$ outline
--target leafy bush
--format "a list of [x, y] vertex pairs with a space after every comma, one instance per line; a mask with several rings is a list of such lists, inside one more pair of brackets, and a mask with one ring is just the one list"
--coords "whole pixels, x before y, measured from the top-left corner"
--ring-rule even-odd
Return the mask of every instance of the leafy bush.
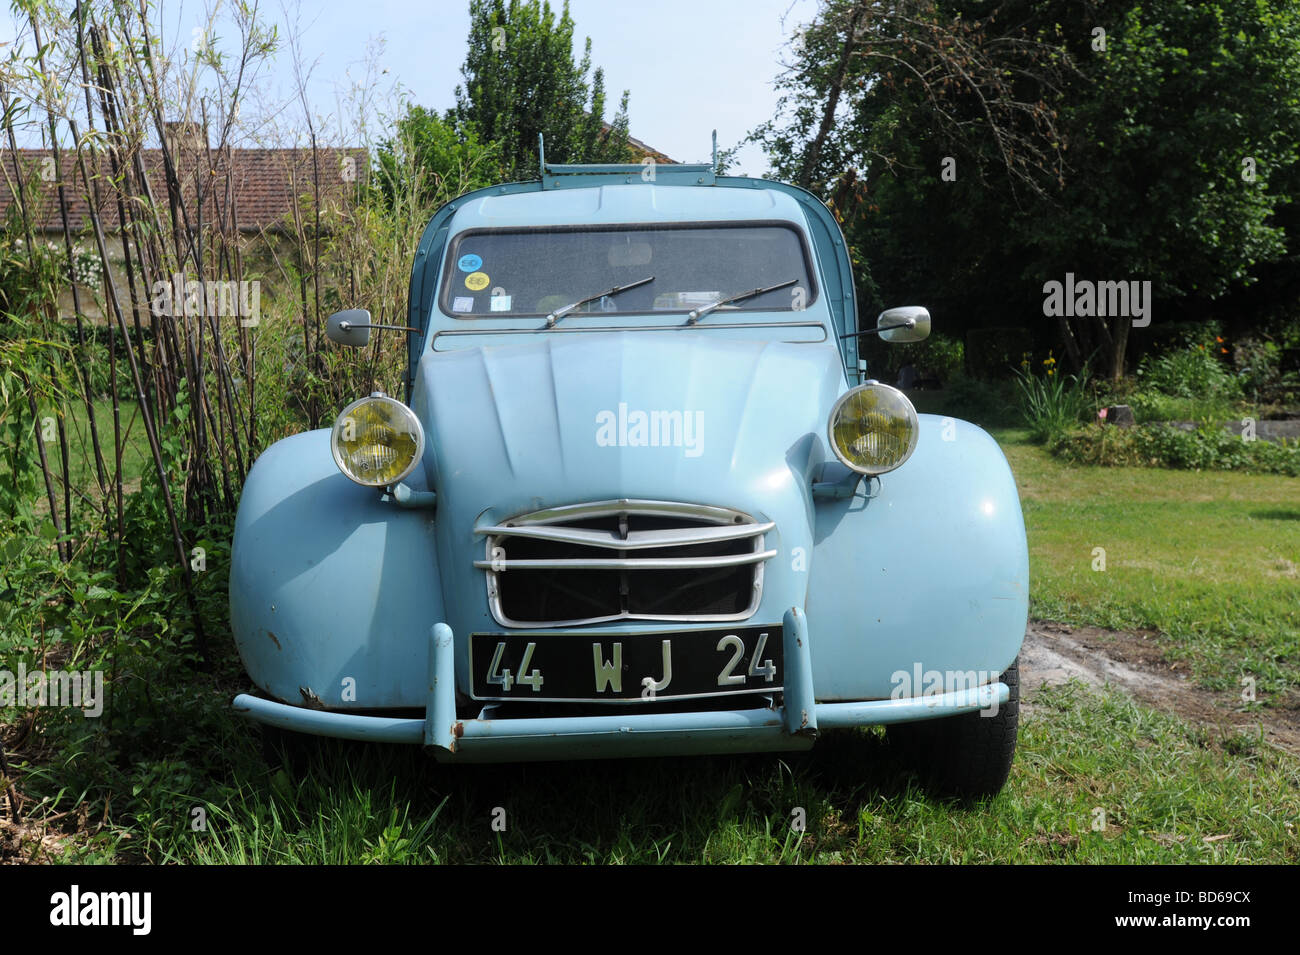
[[1300, 476], [1300, 444], [1294, 441], [1277, 443], [1261, 440], [1247, 441], [1219, 427], [1204, 425], [1191, 432], [1164, 425], [1141, 425], [1126, 429], [1104, 426], [1072, 430], [1057, 435], [1047, 446], [1052, 453], [1072, 463], [1109, 466], [1150, 466], [1195, 470], [1237, 470], [1254, 473], [1269, 473]]
[[1232, 398], [1241, 396], [1241, 384], [1216, 356], [1212, 349], [1217, 341], [1210, 344], [1200, 343], [1182, 349], [1143, 359], [1136, 373], [1144, 391], [1155, 391], [1172, 397], [1191, 398], [1223, 397]]
[[1232, 419], [1238, 410], [1236, 401], [1222, 396], [1214, 396], [1190, 398], [1184, 397], [1173, 397], [1154, 390], [1144, 389], [1131, 393], [1125, 400], [1132, 408], [1138, 423], [1149, 423], [1173, 421], [1192, 421], [1215, 424]]
[[919, 412], [953, 416], [970, 421], [982, 427], [1015, 427], [1021, 424], [1011, 383], [1004, 381], [984, 382], [962, 375], [945, 383], [944, 391], [919, 391], [912, 396]]
[[868, 367], [873, 369], [884, 368], [890, 369], [889, 380], [896, 380], [898, 369], [907, 364], [913, 364], [919, 377], [934, 378], [945, 384], [953, 381], [963, 374], [965, 349], [960, 339], [940, 334], [934, 334], [921, 342], [905, 344], [894, 344], [876, 341], [870, 344], [864, 343], [863, 351], [868, 360]]
[[1279, 371], [1280, 347], [1274, 342], [1252, 337], [1247, 337], [1235, 343], [1232, 350], [1234, 365], [1240, 377], [1241, 386], [1248, 395], [1270, 394], [1279, 382]]
[[1054, 358], [1050, 357], [1043, 363], [1048, 366], [1042, 378], [1028, 370], [1027, 360], [1021, 363], [1023, 368], [1016, 370], [1019, 407], [1033, 440], [1042, 442], [1080, 423], [1091, 404], [1084, 378], [1077, 376], [1063, 376], [1057, 373]]

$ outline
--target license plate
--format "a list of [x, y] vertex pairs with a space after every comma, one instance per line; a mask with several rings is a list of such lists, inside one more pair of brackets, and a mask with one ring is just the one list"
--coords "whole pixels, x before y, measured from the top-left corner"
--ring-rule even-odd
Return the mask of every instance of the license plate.
[[626, 634], [570, 633], [473, 633], [469, 642], [473, 698], [483, 700], [527, 700], [557, 702], [645, 701], [781, 691], [784, 672], [782, 626]]

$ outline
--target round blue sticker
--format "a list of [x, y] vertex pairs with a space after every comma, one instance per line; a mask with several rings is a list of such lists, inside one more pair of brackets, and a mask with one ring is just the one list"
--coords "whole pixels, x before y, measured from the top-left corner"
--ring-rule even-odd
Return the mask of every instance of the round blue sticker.
[[474, 272], [479, 270], [482, 265], [482, 258], [476, 254], [467, 254], [460, 257], [458, 261], [458, 268], [463, 272]]

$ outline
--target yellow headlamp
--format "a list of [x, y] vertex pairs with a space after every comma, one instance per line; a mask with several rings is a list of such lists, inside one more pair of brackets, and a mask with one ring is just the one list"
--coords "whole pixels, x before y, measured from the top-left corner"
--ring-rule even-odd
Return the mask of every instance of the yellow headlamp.
[[379, 392], [351, 403], [343, 410], [335, 421], [331, 436], [331, 449], [336, 463], [345, 476], [363, 486], [382, 487], [398, 483], [412, 472], [420, 459], [424, 446], [423, 431], [415, 414], [403, 404]]
[[919, 430], [918, 416], [911, 402], [898, 389], [876, 382], [868, 382], [844, 394], [836, 403], [829, 416], [828, 431], [831, 446], [839, 460], [852, 470], [869, 475], [877, 475], [898, 468], [909, 458], [916, 446]]

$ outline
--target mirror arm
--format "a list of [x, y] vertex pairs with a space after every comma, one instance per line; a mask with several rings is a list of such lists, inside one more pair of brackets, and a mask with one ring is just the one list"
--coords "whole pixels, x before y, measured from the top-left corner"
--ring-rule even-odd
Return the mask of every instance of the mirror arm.
[[418, 329], [406, 326], [390, 325], [383, 324], [363, 323], [355, 324], [344, 321], [338, 323], [338, 327], [345, 331], [355, 328], [373, 328], [398, 330], [418, 333]]
[[838, 337], [842, 339], [856, 337], [872, 334], [879, 334], [880, 332], [903, 328], [915, 328], [915, 322], [906, 322], [898, 324], [873, 328], [846, 334]]

